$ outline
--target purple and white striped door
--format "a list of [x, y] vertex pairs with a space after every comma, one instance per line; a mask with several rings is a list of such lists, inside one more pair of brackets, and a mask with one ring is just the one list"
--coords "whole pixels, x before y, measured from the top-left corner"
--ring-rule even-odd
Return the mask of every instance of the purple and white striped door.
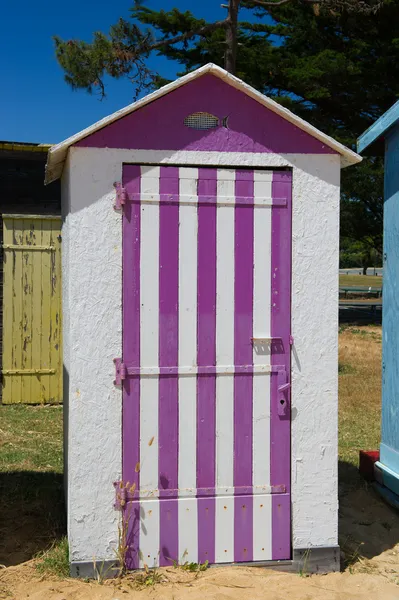
[[127, 568], [189, 562], [225, 563], [290, 559], [290, 414], [289, 407], [290, 351], [291, 211], [291, 172], [283, 171], [125, 165], [122, 180], [128, 194], [123, 216], [123, 361], [127, 375], [123, 383], [123, 480], [136, 486], [123, 510], [129, 526]]

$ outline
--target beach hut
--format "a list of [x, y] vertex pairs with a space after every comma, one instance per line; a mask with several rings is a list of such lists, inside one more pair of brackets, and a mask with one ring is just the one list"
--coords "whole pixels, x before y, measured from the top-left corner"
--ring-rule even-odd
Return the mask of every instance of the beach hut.
[[358, 151], [373, 155], [385, 155], [384, 211], [383, 220], [383, 292], [382, 323], [382, 422], [379, 461], [375, 463], [374, 472], [378, 489], [389, 502], [399, 507], [399, 334], [399, 309], [398, 300], [399, 278], [399, 216], [398, 211], [399, 191], [399, 100], [367, 130], [358, 140]]
[[45, 166], [50, 145], [9, 141], [0, 141], [0, 359], [2, 382], [0, 389], [0, 404], [50, 404], [62, 402], [62, 362], [61, 283], [61, 252], [60, 181], [45, 187], [44, 182]]
[[307, 571], [339, 569], [337, 477], [338, 330], [338, 276], [340, 169], [361, 160], [359, 156], [221, 68], [209, 64], [161, 88], [50, 149], [47, 167], [47, 182], [62, 178], [63, 246], [64, 379], [68, 529], [72, 575], [89, 576], [97, 567], [108, 573], [121, 551], [129, 569], [188, 562], [213, 564], [246, 563], [298, 568], [305, 556]]

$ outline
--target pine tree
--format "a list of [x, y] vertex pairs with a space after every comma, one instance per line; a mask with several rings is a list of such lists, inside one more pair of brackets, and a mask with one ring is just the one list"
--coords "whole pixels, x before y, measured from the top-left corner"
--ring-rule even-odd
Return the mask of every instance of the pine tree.
[[[130, 20], [120, 19], [107, 35], [97, 32], [91, 44], [80, 41], [64, 41], [55, 37], [57, 58], [65, 73], [66, 80], [73, 88], [104, 93], [104, 75], [116, 78], [129, 77], [138, 93], [148, 87], [156, 87], [166, 82], [159, 74], [151, 72], [146, 65], [146, 60], [152, 51], [177, 61], [182, 65], [182, 74], [209, 62], [229, 67], [237, 76], [348, 146], [354, 147], [356, 138], [398, 98], [399, 86], [399, 0], [387, 0], [382, 4], [368, 4], [354, 0], [279, 0], [272, 2], [257, 0], [229, 0], [227, 18], [213, 24], [197, 18], [189, 11], [182, 12], [176, 9], [155, 11], [140, 2], [132, 7]], [[379, 157], [343, 171], [341, 234], [380, 251], [382, 236], [382, 191], [383, 165]], [[239, 9], [243, 7], [250, 8], [257, 18], [254, 23], [239, 21]]]

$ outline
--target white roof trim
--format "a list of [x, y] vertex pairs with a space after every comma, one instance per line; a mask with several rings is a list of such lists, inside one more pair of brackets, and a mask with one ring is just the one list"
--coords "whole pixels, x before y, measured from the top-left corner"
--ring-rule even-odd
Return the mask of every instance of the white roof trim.
[[341, 155], [341, 166], [345, 167], [360, 162], [362, 157], [311, 125], [276, 102], [262, 94], [244, 82], [213, 63], [208, 64], [168, 84], [141, 99], [106, 117], [62, 142], [51, 147], [48, 154], [45, 183], [49, 183], [57, 179], [61, 176], [69, 147], [86, 137], [127, 115], [158, 99], [185, 84], [207, 73], [211, 73], [247, 95], [320, 141]]

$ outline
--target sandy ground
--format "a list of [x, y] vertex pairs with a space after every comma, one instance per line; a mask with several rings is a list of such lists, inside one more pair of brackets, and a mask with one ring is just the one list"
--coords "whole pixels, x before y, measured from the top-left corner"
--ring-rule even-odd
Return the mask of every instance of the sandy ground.
[[155, 585], [146, 587], [140, 586], [134, 578], [126, 578], [120, 582], [110, 581], [103, 583], [72, 580], [55, 580], [41, 579], [37, 576], [34, 564], [30, 562], [20, 566], [6, 568], [1, 575], [0, 584], [0, 597], [5, 599], [32, 600], [124, 600], [125, 598], [171, 600], [202, 600], [206, 599], [229, 600], [241, 600], [245, 598], [253, 600], [282, 600], [288, 598], [292, 600], [342, 600], [357, 599], [390, 600], [399, 599], [399, 586], [387, 579], [384, 575], [377, 573], [352, 573], [348, 572], [305, 577], [294, 574], [286, 574], [259, 568], [238, 567], [212, 568], [197, 576], [174, 568], [158, 570], [163, 581]]
[[344, 562], [342, 572], [326, 575], [288, 574], [261, 568], [235, 567], [212, 568], [197, 575], [178, 568], [161, 569], [157, 571], [158, 584], [144, 587], [138, 580], [139, 574], [129, 576], [119, 581], [90, 582], [68, 579], [64, 580], [39, 576], [34, 560], [0, 570], [0, 598], [6, 600], [122, 600], [130, 598], [154, 600], [202, 600], [206, 599], [229, 600], [284, 600], [348, 600], [352, 599], [377, 600], [399, 600], [399, 514], [382, 502], [372, 489], [366, 485], [360, 487], [341, 489], [340, 515], [341, 545]]

